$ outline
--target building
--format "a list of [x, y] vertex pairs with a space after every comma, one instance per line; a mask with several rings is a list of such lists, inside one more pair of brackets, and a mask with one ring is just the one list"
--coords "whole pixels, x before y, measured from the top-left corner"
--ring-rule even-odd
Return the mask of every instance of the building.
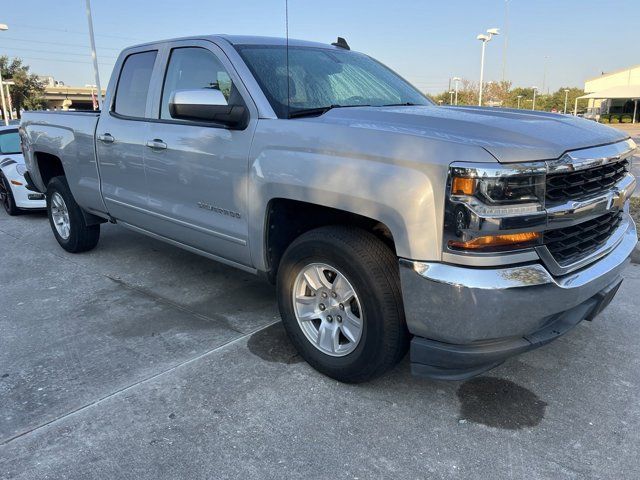
[[584, 89], [586, 94], [576, 99], [575, 112], [577, 112], [578, 100], [582, 99], [587, 101], [587, 112], [584, 116], [598, 119], [605, 115], [612, 115], [616, 121], [636, 122], [640, 121], [640, 109], [638, 109], [638, 101], [640, 97], [640, 64], [623, 69], [603, 74], [586, 80]]
[[52, 77], [39, 77], [45, 85], [44, 99], [49, 110], [94, 110], [94, 105], [97, 109], [96, 87], [91, 85], [86, 85], [82, 87], [76, 86], [66, 86], [63, 82], [57, 81]]

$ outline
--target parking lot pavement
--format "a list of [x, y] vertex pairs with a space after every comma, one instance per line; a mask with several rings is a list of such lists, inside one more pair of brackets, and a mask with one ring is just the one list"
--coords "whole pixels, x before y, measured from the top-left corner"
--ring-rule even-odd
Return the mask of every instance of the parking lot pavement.
[[68, 255], [56, 245], [44, 215], [32, 214], [12, 218], [0, 213], [0, 479], [75, 478], [195, 479], [204, 478], [636, 478], [640, 467], [640, 380], [639, 315], [640, 267], [632, 264], [625, 272], [625, 281], [612, 305], [593, 323], [586, 322], [553, 344], [510, 361], [483, 376], [464, 382], [437, 382], [411, 377], [407, 359], [384, 377], [364, 385], [342, 385], [315, 372], [296, 355], [279, 324], [273, 288], [258, 279], [112, 225], [105, 226], [98, 249], [82, 255]]

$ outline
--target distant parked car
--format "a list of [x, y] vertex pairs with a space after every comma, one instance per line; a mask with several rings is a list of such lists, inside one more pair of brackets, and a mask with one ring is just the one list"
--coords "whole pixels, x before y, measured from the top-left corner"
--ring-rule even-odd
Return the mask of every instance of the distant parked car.
[[17, 128], [13, 126], [0, 127], [0, 201], [6, 211], [9, 215], [16, 215], [23, 209], [46, 209], [46, 203], [44, 195], [40, 193], [31, 191], [26, 188], [26, 182], [24, 176], [26, 168], [20, 146], [20, 139]]
[[588, 108], [586, 111], [582, 116], [584, 118], [590, 120], [596, 121], [596, 122], [600, 121], [601, 111], [600, 113], [600, 108], [596, 107], [597, 108]]

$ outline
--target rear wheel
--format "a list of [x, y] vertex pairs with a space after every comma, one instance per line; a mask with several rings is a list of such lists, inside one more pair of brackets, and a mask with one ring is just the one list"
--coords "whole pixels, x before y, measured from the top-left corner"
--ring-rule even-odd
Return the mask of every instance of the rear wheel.
[[16, 205], [15, 201], [9, 182], [5, 176], [0, 171], [0, 200], [5, 210], [10, 216], [14, 216], [20, 214], [20, 209]]
[[283, 255], [278, 274], [278, 300], [283, 323], [294, 345], [302, 357], [317, 370], [341, 382], [362, 382], [378, 376], [398, 362], [406, 353], [408, 346], [408, 334], [405, 322], [399, 280], [397, 258], [385, 244], [369, 232], [355, 228], [334, 226], [319, 228], [306, 233], [295, 240]]
[[100, 225], [87, 225], [81, 209], [73, 197], [65, 177], [59, 176], [51, 179], [47, 187], [46, 198], [48, 216], [52, 230], [56, 239], [62, 248], [71, 253], [79, 253], [93, 249], [98, 243], [100, 232]]

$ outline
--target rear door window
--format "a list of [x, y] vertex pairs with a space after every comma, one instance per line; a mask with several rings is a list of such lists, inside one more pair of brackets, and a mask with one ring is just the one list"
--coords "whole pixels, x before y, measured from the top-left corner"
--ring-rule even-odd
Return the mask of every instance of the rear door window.
[[157, 51], [149, 51], [133, 54], [127, 57], [123, 65], [117, 87], [114, 106], [114, 112], [120, 115], [131, 117], [144, 118], [151, 79], [154, 66], [157, 55]]

